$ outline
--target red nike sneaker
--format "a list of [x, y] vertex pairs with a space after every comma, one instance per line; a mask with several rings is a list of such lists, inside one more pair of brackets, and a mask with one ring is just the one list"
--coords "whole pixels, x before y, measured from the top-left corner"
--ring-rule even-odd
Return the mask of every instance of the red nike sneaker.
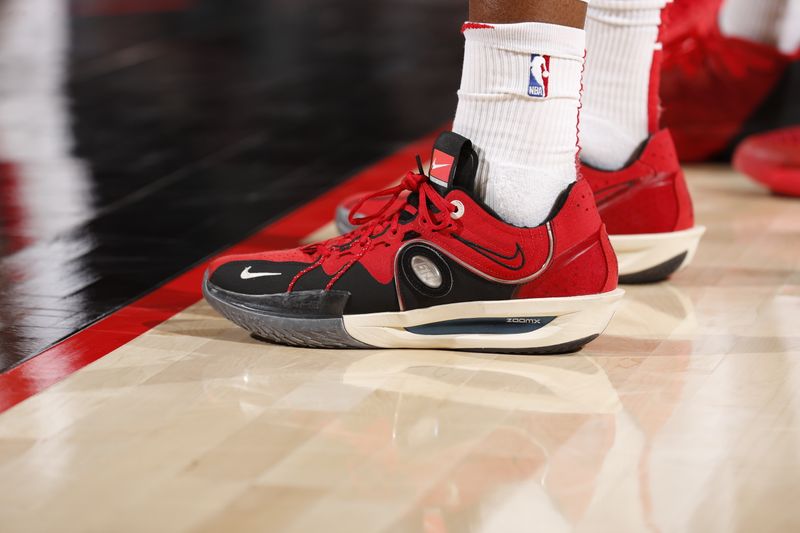
[[776, 88], [792, 59], [774, 48], [745, 40], [722, 35], [715, 23], [708, 28], [699, 27], [679, 38], [665, 44], [661, 74], [661, 96], [664, 106], [663, 123], [672, 132], [680, 158], [684, 161], [701, 161], [710, 159], [729, 149], [748, 121]]
[[766, 186], [775, 193], [800, 197], [800, 126], [797, 126], [749, 137], [739, 146], [734, 156], [734, 165], [736, 169]]
[[[695, 226], [692, 202], [671, 136], [667, 130], [663, 130], [651, 137], [636, 161], [620, 171], [604, 171], [582, 164], [580, 172], [593, 190], [600, 215], [607, 228], [619, 262], [620, 283], [649, 283], [662, 281], [689, 264], [694, 256], [705, 228]], [[338, 208], [336, 214], [337, 229], [343, 234], [353, 231], [364, 217], [372, 217], [390, 198], [374, 196], [366, 201], [364, 193], [347, 199]]]
[[[410, 172], [398, 186], [375, 194], [390, 196], [384, 207], [362, 221], [356, 232], [302, 248], [220, 258], [210, 265], [203, 286], [206, 299], [221, 314], [260, 338], [280, 343], [309, 347], [453, 349], [513, 353], [563, 353], [577, 350], [604, 331], [624, 291], [617, 289], [617, 264], [603, 224], [596, 209], [588, 183], [584, 179], [566, 189], [548, 221], [535, 228], [519, 228], [504, 223], [472, 195], [478, 157], [469, 140], [452, 133], [444, 133], [435, 144], [434, 157], [450, 163], [431, 176]], [[403, 193], [408, 194], [404, 202], [394, 202]]]
[[693, 205], [670, 132], [664, 129], [650, 138], [637, 160], [619, 171], [604, 171], [582, 164], [581, 173], [591, 186], [601, 216], [611, 237], [611, 241], [618, 258], [621, 283], [650, 283], [662, 281], [690, 264], [705, 232], [705, 227], [695, 225]]
[[659, 41], [663, 44], [666, 50], [670, 50], [672, 45], [677, 42], [689, 38], [694, 34], [706, 32], [716, 25], [719, 10], [722, 4], [722, 0], [675, 0], [667, 5], [662, 12], [662, 27]]

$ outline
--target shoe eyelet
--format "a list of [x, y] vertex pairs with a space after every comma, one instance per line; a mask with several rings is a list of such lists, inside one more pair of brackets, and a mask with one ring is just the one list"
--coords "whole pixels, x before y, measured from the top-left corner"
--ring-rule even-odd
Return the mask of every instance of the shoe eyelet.
[[463, 217], [465, 213], [465, 207], [461, 201], [454, 200], [450, 202], [456, 209], [456, 211], [451, 213], [450, 215], [452, 219], [457, 220]]

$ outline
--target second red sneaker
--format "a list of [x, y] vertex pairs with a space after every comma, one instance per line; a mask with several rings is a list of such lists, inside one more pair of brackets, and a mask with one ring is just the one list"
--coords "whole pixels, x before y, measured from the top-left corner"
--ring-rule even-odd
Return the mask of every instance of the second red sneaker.
[[[620, 283], [650, 283], [664, 280], [691, 262], [705, 229], [695, 226], [692, 202], [670, 133], [663, 129], [649, 140], [636, 160], [624, 169], [617, 171], [604, 171], [581, 164], [581, 173], [593, 191], [601, 218], [606, 226], [619, 261]], [[364, 193], [349, 198], [338, 207], [336, 215], [337, 229], [344, 234], [356, 228], [359, 217], [372, 215], [390, 199], [380, 196], [364, 202]]]
[[664, 46], [665, 50], [672, 50], [672, 46], [699, 33], [705, 33], [716, 25], [722, 0], [674, 0], [665, 7], [662, 13], [662, 26], [660, 40]]
[[435, 155], [449, 162], [448, 172], [441, 168], [435, 181], [422, 173], [409, 173], [398, 186], [375, 195], [389, 195], [384, 206], [365, 219], [354, 233], [302, 248], [220, 258], [209, 266], [203, 288], [206, 299], [221, 314], [258, 337], [280, 343], [312, 347], [453, 349], [516, 353], [559, 353], [575, 351], [604, 331], [623, 292], [617, 288], [617, 263], [587, 181], [580, 180], [564, 191], [547, 222], [535, 228], [519, 228], [505, 223], [472, 195], [477, 157], [468, 140], [453, 133], [444, 133], [435, 144]]
[[734, 165], [736, 169], [769, 188], [774, 193], [800, 197], [800, 125], [749, 137], [738, 147], [734, 157]]
[[664, 106], [663, 123], [673, 134], [681, 161], [704, 161], [725, 153], [745, 128], [748, 122], [777, 88], [793, 58], [772, 47], [741, 39], [722, 35], [716, 23], [711, 26], [697, 26], [671, 41], [665, 42], [661, 75], [661, 98]]
[[693, 204], [670, 132], [664, 129], [651, 137], [636, 160], [625, 168], [618, 171], [605, 171], [581, 165], [582, 176], [589, 182], [594, 193], [598, 209], [611, 237], [611, 241], [618, 258], [621, 283], [649, 283], [661, 281], [687, 266], [693, 259], [706, 228], [695, 225]]

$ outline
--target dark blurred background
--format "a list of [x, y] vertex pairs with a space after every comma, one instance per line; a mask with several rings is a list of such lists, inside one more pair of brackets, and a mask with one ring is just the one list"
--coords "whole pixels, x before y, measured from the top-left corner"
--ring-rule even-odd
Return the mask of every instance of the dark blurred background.
[[466, 18], [466, 0], [75, 0], [0, 0], [0, 371], [12, 367], [309, 200], [363, 168], [452, 120], [463, 55], [459, 24]]

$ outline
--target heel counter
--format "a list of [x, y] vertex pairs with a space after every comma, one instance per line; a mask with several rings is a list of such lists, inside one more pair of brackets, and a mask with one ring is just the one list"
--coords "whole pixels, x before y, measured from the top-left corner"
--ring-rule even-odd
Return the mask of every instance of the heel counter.
[[551, 229], [553, 248], [551, 261], [547, 269], [540, 277], [519, 287], [515, 293], [515, 298], [563, 297], [596, 294], [616, 289], [617, 267], [616, 259], [603, 223], [598, 212], [590, 185], [586, 180], [579, 179], [559, 213], [551, 222]]
[[600, 232], [600, 239], [605, 258], [607, 271], [605, 283], [601, 291], [602, 292], [609, 292], [616, 289], [618, 287], [619, 279], [619, 270], [617, 257], [612, 245], [605, 225], [603, 225]]
[[617, 260], [605, 228], [602, 224], [591, 237], [555, 255], [551, 264], [542, 276], [519, 287], [515, 294], [515, 298], [538, 298], [580, 296], [609, 292], [617, 288], [618, 278]]
[[694, 213], [693, 204], [674, 140], [669, 130], [663, 130], [656, 135], [653, 155], [658, 158], [668, 170], [668, 186], [665, 190], [673, 197], [663, 199], [670, 204], [671, 215], [669, 227], [665, 231], [678, 231], [688, 229], [694, 226]]
[[676, 203], [676, 217], [674, 231], [679, 231], [693, 228], [695, 224], [694, 209], [693, 203], [682, 168], [674, 177], [673, 189]]
[[615, 234], [626, 234], [668, 233], [688, 229], [694, 226], [694, 216], [693, 205], [683, 170], [680, 163], [673, 138], [668, 130], [662, 130], [652, 137], [648, 147], [642, 157], [642, 162], [651, 169], [651, 177], [640, 183], [640, 187], [628, 200], [628, 208], [631, 214], [635, 214], [628, 223], [632, 231], [626, 232], [617, 231], [614, 224], [610, 224], [610, 231]]
[[591, 187], [587, 180], [579, 178], [573, 187], [568, 197], [557, 216], [552, 221], [552, 227], [556, 244], [556, 254], [585, 240], [596, 232], [603, 223], [595, 202], [595, 197]]

